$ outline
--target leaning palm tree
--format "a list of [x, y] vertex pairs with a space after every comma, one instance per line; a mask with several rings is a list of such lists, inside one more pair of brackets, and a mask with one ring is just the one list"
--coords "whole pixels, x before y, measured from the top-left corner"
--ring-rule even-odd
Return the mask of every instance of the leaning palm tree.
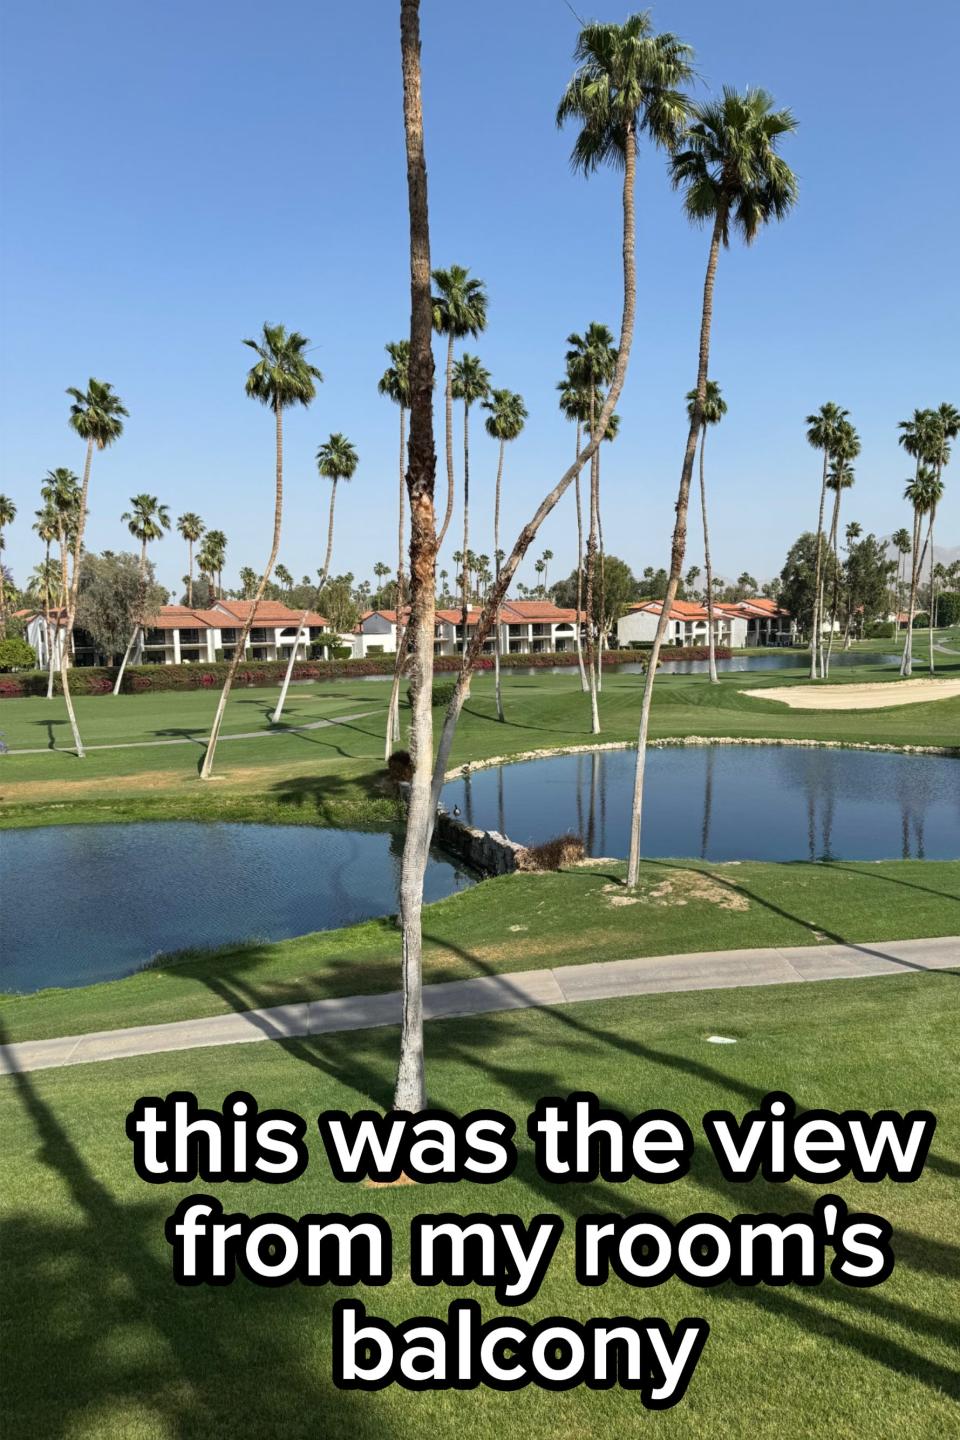
[[[316, 592], [317, 604], [328, 579], [332, 553], [337, 485], [340, 480], [350, 480], [355, 472], [358, 464], [358, 455], [352, 443], [342, 434], [338, 432], [332, 434], [318, 449], [316, 456], [319, 475], [331, 481], [326, 553]], [[305, 609], [300, 618], [277, 704], [271, 718], [271, 723], [278, 724], [281, 718], [309, 609]]]
[[[528, 413], [520, 395], [507, 389], [492, 389], [482, 403], [488, 414], [485, 423], [486, 432], [499, 443], [498, 463], [495, 488], [494, 523], [494, 579], [498, 578], [502, 556], [499, 539], [501, 495], [505, 447], [507, 443], [516, 439], [522, 431]], [[502, 700], [500, 667], [501, 637], [500, 615], [498, 611], [495, 623], [494, 665], [495, 669], [495, 693], [498, 721], [505, 720]]]
[[145, 610], [147, 575], [147, 543], [162, 539], [164, 531], [171, 527], [168, 507], [159, 503], [157, 497], [143, 493], [131, 498], [132, 511], [123, 513], [121, 518], [132, 535], [140, 541], [141, 549], [139, 563], [139, 590], [137, 611], [134, 627], [115, 680], [113, 694], [118, 695], [121, 689], [124, 673], [137, 640], [145, 624]]
[[[5, 495], [0, 495], [0, 549], [4, 549], [5, 541], [2, 531], [15, 520], [17, 510], [15, 503]], [[0, 584], [0, 640], [6, 639], [6, 608], [4, 587]]]
[[447, 337], [445, 396], [445, 433], [447, 492], [445, 516], [437, 539], [438, 548], [442, 546], [452, 515], [454, 490], [453, 423], [454, 341], [469, 336], [474, 338], [486, 328], [488, 300], [484, 284], [480, 279], [470, 277], [468, 269], [455, 265], [447, 269], [436, 269], [432, 276], [436, 289], [433, 299], [433, 326], [435, 331]]
[[187, 604], [192, 608], [193, 602], [194, 543], [200, 540], [205, 531], [205, 526], [200, 516], [193, 512], [186, 512], [177, 519], [177, 527], [179, 534], [188, 542], [188, 555], [189, 559], [188, 570]]
[[749, 89], [742, 94], [725, 87], [721, 99], [696, 106], [683, 149], [671, 157], [670, 166], [674, 186], [683, 190], [686, 215], [695, 223], [713, 222], [703, 294], [696, 399], [687, 437], [678, 494], [667, 589], [662, 605], [647, 671], [642, 702], [632, 813], [627, 883], [633, 889], [638, 881], [641, 837], [643, 783], [651, 704], [659, 655], [681, 576], [685, 549], [690, 487], [707, 386], [714, 285], [720, 248], [728, 246], [732, 228], [750, 245], [764, 225], [786, 217], [798, 194], [796, 177], [776, 150], [781, 139], [797, 127], [789, 110], [775, 110], [772, 98], [765, 91]]
[[399, 690], [406, 648], [406, 628], [404, 623], [405, 577], [404, 549], [405, 525], [406, 418], [410, 402], [409, 369], [409, 339], [388, 343], [385, 348], [392, 362], [378, 382], [378, 393], [390, 399], [399, 408], [399, 478], [396, 613], [396, 653], [385, 740], [385, 760], [389, 760], [393, 745], [399, 741]]
[[[718, 424], [727, 412], [727, 403], [723, 400], [718, 383], [708, 379], [700, 414], [700, 441], [699, 478], [704, 547], [706, 586], [706, 605], [708, 617], [708, 661], [710, 683], [719, 683], [716, 665], [713, 582], [704, 470], [705, 441], [708, 426]], [[692, 421], [697, 399], [696, 389], [687, 393], [688, 416]]]
[[[934, 411], [915, 409], [911, 418], [899, 423], [898, 444], [915, 460], [914, 495], [922, 500], [930, 487], [926, 480], [921, 485], [921, 471], [928, 468], [934, 476], [933, 466], [935, 462], [937, 445], [937, 427]], [[918, 589], [924, 556], [920, 549], [920, 515], [926, 511], [919, 512], [912, 496], [908, 492], [906, 496], [913, 506], [913, 524], [911, 578], [908, 609], [908, 622], [901, 659], [901, 677], [909, 677], [912, 673], [913, 624]]]
[[[463, 433], [464, 456], [463, 523], [463, 549], [465, 554], [469, 554], [469, 519], [470, 497], [469, 454], [469, 418], [471, 406], [487, 397], [490, 390], [490, 375], [477, 356], [465, 353], [454, 365], [452, 381], [452, 397], [463, 401], [464, 410]], [[469, 602], [466, 565], [461, 598], [462, 648], [466, 651]]]
[[[583, 336], [575, 333], [568, 336], [567, 371], [574, 383], [588, 395], [588, 431], [592, 435], [596, 420], [600, 388], [610, 383], [616, 367], [617, 354], [612, 333], [605, 325], [592, 321]], [[586, 551], [586, 618], [587, 660], [592, 733], [600, 734], [597, 674], [597, 644], [595, 612], [596, 562], [599, 539], [600, 509], [599, 481], [600, 475], [600, 449], [598, 445], [591, 459], [590, 482], [590, 521]]]
[[821, 662], [823, 618], [820, 609], [823, 562], [824, 518], [829, 468], [840, 429], [848, 416], [848, 412], [833, 402], [825, 402], [817, 412], [806, 417], [807, 428], [806, 437], [811, 447], [822, 452], [823, 457], [816, 543], [816, 554], [811, 631], [811, 654], [810, 679], [817, 679]]
[[960, 432], [960, 411], [950, 403], [944, 402], [934, 412], [933, 437], [931, 447], [940, 493], [930, 509], [928, 538], [930, 555], [929, 587], [930, 591], [929, 622], [929, 670], [931, 674], [935, 673], [935, 653], [934, 640], [935, 618], [934, 581], [935, 559], [933, 538], [938, 499], [942, 496], [943, 484], [943, 471], [950, 459], [950, 443]]
[[275, 492], [273, 533], [270, 553], [257, 590], [235, 646], [218, 704], [200, 773], [201, 779], [208, 780], [212, 772], [216, 749], [228, 698], [244, 652], [257, 607], [263, 596], [278, 554], [282, 517], [283, 487], [283, 411], [295, 405], [308, 406], [315, 397], [317, 384], [323, 381], [322, 373], [305, 359], [309, 340], [297, 331], [287, 332], [283, 325], [271, 325], [264, 323], [260, 340], [246, 339], [243, 343], [257, 352], [258, 359], [247, 375], [245, 386], [247, 395], [273, 410], [275, 423]]
[[71, 386], [66, 392], [73, 399], [68, 423], [78, 436], [86, 442], [86, 453], [73, 542], [72, 570], [64, 620], [64, 631], [60, 653], [61, 684], [78, 758], [84, 758], [84, 752], [70, 693], [67, 671], [76, 615], [81, 556], [86, 519], [91, 465], [94, 449], [102, 450], [117, 440], [123, 431], [123, 419], [129, 414], [109, 384], [90, 377], [86, 392]]

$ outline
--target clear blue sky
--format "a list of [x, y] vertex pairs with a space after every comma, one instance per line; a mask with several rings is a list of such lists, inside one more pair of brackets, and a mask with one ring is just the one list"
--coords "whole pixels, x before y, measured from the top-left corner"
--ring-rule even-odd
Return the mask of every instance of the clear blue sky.
[[[298, 577], [321, 563], [327, 493], [312, 460], [318, 443], [336, 429], [354, 439], [362, 464], [341, 498], [333, 569], [369, 577], [375, 559], [394, 559], [397, 411], [376, 393], [385, 342], [408, 332], [407, 232], [397, 13], [390, 0], [321, 5], [294, 0], [272, 10], [246, 0], [141, 5], [105, 0], [96, 9], [59, 1], [3, 7], [2, 488], [21, 508], [5, 556], [19, 580], [41, 558], [30, 528], [42, 474], [58, 464], [81, 470], [82, 446], [67, 428], [65, 387], [93, 375], [112, 381], [131, 411], [124, 439], [93, 463], [89, 546], [124, 548], [120, 514], [135, 491], [155, 492], [176, 513], [192, 508], [229, 535], [229, 576], [266, 560], [272, 504], [273, 435], [269, 416], [242, 393], [249, 356], [239, 342], [271, 319], [309, 334], [326, 380], [313, 407], [288, 421], [287, 497], [281, 558]], [[814, 522], [819, 463], [804, 441], [803, 416], [828, 398], [848, 406], [864, 440], [847, 516], [882, 534], [905, 522], [902, 486], [910, 466], [896, 444], [896, 422], [917, 407], [960, 400], [956, 258], [960, 212], [948, 151], [960, 27], [954, 0], [921, 0], [906, 12], [890, 0], [810, 0], [803, 6], [675, 0], [655, 6], [654, 21], [694, 44], [705, 94], [725, 83], [763, 85], [799, 116], [800, 132], [783, 149], [801, 179], [801, 204], [788, 222], [720, 258], [711, 369], [730, 406], [708, 449], [716, 570], [729, 578], [745, 568], [763, 580], [778, 571], [789, 543]], [[489, 0], [482, 5], [423, 0], [424, 83], [434, 265], [465, 263], [489, 285], [490, 325], [474, 348], [500, 384], [523, 392], [531, 420], [508, 454], [504, 533], [514, 531], [569, 460], [574, 436], [554, 406], [567, 333], [597, 319], [617, 327], [620, 294], [618, 182], [605, 174], [586, 182], [568, 171], [569, 136], [554, 129], [555, 104], [569, 75], [577, 25], [563, 0]], [[638, 327], [617, 442], [603, 453], [606, 544], [637, 568], [665, 563], [684, 436], [683, 395], [693, 382], [706, 237], [686, 225], [658, 153], [643, 153], [638, 176]], [[489, 552], [495, 446], [475, 425], [473, 549]], [[555, 550], [555, 577], [574, 562], [572, 499], [547, 522], [537, 547]], [[960, 454], [937, 525], [943, 546], [960, 545]], [[173, 588], [186, 568], [183, 542], [171, 535], [154, 549], [161, 581]], [[626, 8], [602, 2], [593, 13], [619, 20]], [[688, 561], [700, 561], [699, 525], [693, 525]]]

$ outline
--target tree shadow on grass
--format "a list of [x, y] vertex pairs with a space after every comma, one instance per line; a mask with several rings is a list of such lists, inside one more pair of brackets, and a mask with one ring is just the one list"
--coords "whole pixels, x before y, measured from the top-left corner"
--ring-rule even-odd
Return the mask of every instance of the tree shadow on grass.
[[[313, 1372], [313, 1338], [320, 1329], [329, 1354], [329, 1311], [337, 1292], [321, 1287], [260, 1288], [240, 1278], [229, 1287], [182, 1288], [174, 1284], [162, 1224], [181, 1195], [142, 1187], [139, 1199], [119, 1198], [99, 1179], [71, 1137], [68, 1118], [72, 1104], [82, 1104], [89, 1071], [63, 1099], [63, 1120], [30, 1074], [14, 1072], [8, 1081], [35, 1133], [37, 1159], [47, 1174], [40, 1206], [7, 1213], [1, 1226], [5, 1266], [4, 1317], [17, 1330], [6, 1345], [2, 1378], [5, 1431], [42, 1440], [64, 1440], [79, 1433], [111, 1436], [160, 1433], [175, 1440], [222, 1440], [238, 1436], [316, 1437], [319, 1415], [331, 1417], [333, 1434], [350, 1436], [372, 1419], [370, 1398], [336, 1391], [329, 1380]], [[103, 1118], [114, 1126], [116, 1146], [129, 1151], [121, 1111]], [[390, 1439], [377, 1405], [376, 1429]], [[141, 1186], [130, 1168], [130, 1189]]]

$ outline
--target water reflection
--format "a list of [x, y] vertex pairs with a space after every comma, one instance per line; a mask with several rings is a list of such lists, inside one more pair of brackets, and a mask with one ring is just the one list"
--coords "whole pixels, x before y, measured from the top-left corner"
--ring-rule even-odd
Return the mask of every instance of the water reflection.
[[[807, 859], [960, 858], [960, 761], [942, 757], [784, 746], [705, 746], [652, 750], [648, 757], [644, 812], [644, 853], [653, 856], [699, 856], [704, 859]], [[633, 751], [603, 751], [556, 757], [486, 770], [444, 787], [444, 803], [463, 807], [476, 826], [498, 829], [520, 843], [536, 843], [574, 829], [591, 856], [626, 854], [635, 757]]]

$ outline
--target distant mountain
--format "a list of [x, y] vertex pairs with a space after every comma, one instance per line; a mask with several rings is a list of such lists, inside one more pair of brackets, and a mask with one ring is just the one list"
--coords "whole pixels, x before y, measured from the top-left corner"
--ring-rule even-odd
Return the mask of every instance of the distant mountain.
[[[934, 564], [939, 563], [947, 567], [960, 561], [960, 546], [945, 547], [935, 543], [934, 548]], [[888, 558], [896, 560], [897, 552], [891, 541], [890, 537], [880, 537], [886, 545]], [[928, 554], [925, 564], [929, 562]]]

